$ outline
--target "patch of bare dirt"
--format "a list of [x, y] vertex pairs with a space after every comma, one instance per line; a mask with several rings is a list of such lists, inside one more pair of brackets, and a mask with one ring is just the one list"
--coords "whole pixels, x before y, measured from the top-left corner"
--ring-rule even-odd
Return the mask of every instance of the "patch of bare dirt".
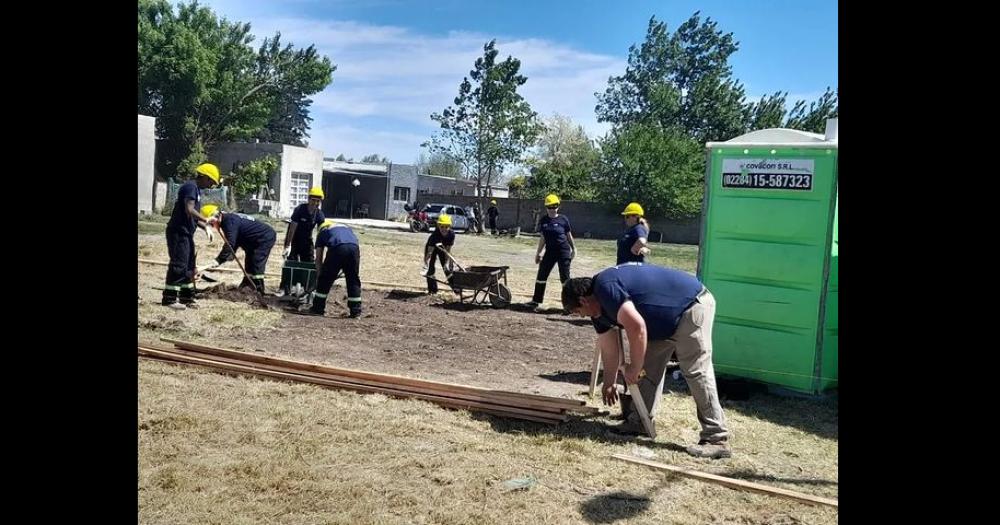
[[[564, 315], [559, 311], [536, 313], [516, 304], [507, 309], [459, 303], [453, 294], [432, 295], [404, 290], [364, 290], [362, 294], [364, 314], [358, 319], [349, 319], [344, 288], [336, 287], [331, 291], [325, 317], [301, 315], [288, 311], [278, 327], [259, 335], [249, 347], [244, 339], [225, 342], [231, 348], [254, 350], [337, 366], [515, 391], [574, 397], [586, 389], [595, 340], [589, 321]], [[203, 294], [249, 303], [254, 300], [252, 292], [218, 288]], [[286, 304], [273, 297], [267, 297], [270, 308], [280, 308]]]

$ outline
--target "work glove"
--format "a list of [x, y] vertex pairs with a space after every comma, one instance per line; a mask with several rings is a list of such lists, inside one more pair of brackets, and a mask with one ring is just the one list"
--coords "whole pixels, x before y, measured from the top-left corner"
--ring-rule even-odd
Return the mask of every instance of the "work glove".
[[426, 277], [427, 274], [429, 270], [429, 267], [427, 263], [424, 263], [421, 270], [420, 275]]
[[283, 251], [283, 257], [286, 259], [288, 259], [290, 255], [291, 251], [291, 247], [286, 245]]
[[209, 243], [213, 243], [214, 241], [214, 237], [213, 228], [209, 227], [205, 229], [206, 234]]

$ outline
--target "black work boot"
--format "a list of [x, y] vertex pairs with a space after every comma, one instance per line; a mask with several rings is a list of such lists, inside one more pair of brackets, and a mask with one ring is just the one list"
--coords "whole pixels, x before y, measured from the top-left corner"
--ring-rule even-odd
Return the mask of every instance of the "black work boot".
[[194, 296], [195, 290], [193, 283], [192, 284], [182, 286], [182, 287], [179, 293], [179, 302], [189, 308], [199, 308]]
[[257, 291], [263, 294], [265, 289], [264, 286], [264, 279], [262, 278], [257, 278], [253, 279], [253, 285], [256, 287]]
[[179, 302], [179, 291], [175, 289], [165, 288], [162, 295], [161, 304], [178, 310], [187, 309], [184, 305]]
[[324, 315], [326, 303], [327, 301], [326, 297], [319, 297], [318, 294], [314, 294], [312, 305], [309, 310], [309, 313], [316, 315]]

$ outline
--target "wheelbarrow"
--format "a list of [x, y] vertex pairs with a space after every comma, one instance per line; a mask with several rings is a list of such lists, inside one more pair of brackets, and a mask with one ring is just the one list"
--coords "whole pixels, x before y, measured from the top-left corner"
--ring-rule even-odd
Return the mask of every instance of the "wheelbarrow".
[[494, 307], [506, 307], [510, 305], [512, 296], [507, 284], [506, 272], [510, 266], [471, 266], [467, 268], [462, 267], [440, 243], [435, 247], [444, 253], [458, 269], [450, 273], [447, 278], [447, 282], [437, 280], [451, 287], [454, 292], [459, 295], [460, 302], [464, 303], [467, 299], [472, 304], [484, 305], [488, 302]]

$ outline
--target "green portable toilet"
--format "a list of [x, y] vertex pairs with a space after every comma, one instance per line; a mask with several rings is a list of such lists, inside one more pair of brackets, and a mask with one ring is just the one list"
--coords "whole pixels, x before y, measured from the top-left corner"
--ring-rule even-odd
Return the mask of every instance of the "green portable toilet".
[[837, 119], [828, 120], [826, 135], [787, 129], [762, 129], [726, 141], [706, 143], [708, 160], [697, 275], [717, 299], [712, 358], [718, 375], [746, 378], [804, 393], [817, 394], [838, 387], [838, 279], [837, 262], [838, 172]]

